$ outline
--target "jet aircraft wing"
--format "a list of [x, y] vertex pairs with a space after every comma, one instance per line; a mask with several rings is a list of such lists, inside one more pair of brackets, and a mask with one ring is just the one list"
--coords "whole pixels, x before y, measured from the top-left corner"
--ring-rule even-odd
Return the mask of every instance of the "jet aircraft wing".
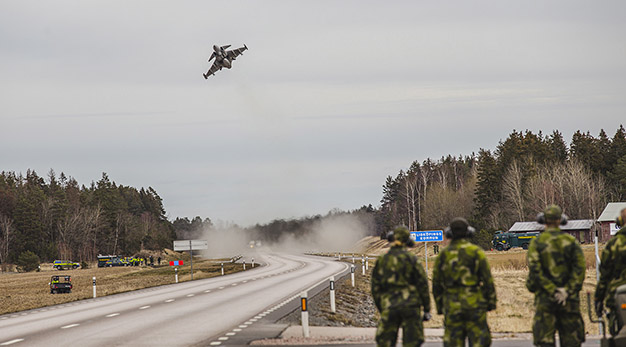
[[205, 80], [208, 76], [213, 75], [222, 68], [216, 60], [209, 69], [206, 74], [202, 74], [205, 78]]
[[243, 47], [231, 50], [226, 52], [227, 56], [230, 60], [235, 60], [237, 56], [241, 55], [243, 52], [244, 51], [248, 49], [246, 45]]

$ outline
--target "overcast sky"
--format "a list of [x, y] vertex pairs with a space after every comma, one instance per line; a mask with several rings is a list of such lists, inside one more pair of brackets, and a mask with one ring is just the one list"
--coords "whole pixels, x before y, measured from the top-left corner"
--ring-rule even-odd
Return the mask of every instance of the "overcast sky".
[[[25, 173], [30, 167], [43, 176], [52, 168], [88, 185], [106, 172], [117, 184], [153, 188], [162, 196], [169, 218], [199, 216], [245, 224], [328, 212], [331, 208], [354, 209], [368, 203], [378, 206], [385, 177], [411, 165], [411, 161], [492, 149], [514, 129], [550, 132], [558, 128], [568, 141], [578, 128], [596, 135], [602, 127], [612, 136], [620, 123], [626, 124], [626, 2], [622, 1], [313, 1], [4, 1], [0, 2], [0, 170]], [[223, 70], [205, 80], [212, 44], [241, 47], [245, 43], [250, 49], [235, 61], [231, 70]]]

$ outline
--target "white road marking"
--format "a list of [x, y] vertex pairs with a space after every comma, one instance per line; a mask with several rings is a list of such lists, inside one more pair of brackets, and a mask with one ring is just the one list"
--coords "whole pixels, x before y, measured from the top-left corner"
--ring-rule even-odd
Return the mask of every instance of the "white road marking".
[[219, 289], [224, 289], [223, 285], [222, 287], [217, 288]]
[[229, 339], [229, 337], [219, 337], [218, 340], [223, 341], [225, 341]]
[[247, 325], [239, 325], [239, 328], [243, 328], [241, 329], [246, 328], [247, 328]]
[[213, 341], [215, 342], [211, 342], [210, 345], [213, 346], [221, 345], [221, 342], [219, 341]]
[[187, 297], [192, 297], [196, 294], [188, 294]]
[[246, 322], [242, 324], [246, 325], [250, 325], [254, 323], [250, 321], [249, 321]]
[[245, 280], [244, 279], [243, 283], [247, 283], [249, 281]]
[[254, 319], [250, 319], [250, 322], [255, 322], [259, 319], [256, 318], [252, 318]]
[[237, 334], [234, 332], [229, 332], [224, 335], [229, 336], [233, 336]]
[[113, 317], [120, 315], [120, 313], [115, 313], [111, 314], [105, 316], [108, 318]]
[[23, 341], [25, 340], [23, 339], [13, 339], [15, 340], [11, 340], [0, 344], [0, 346], [5, 346], [9, 345]]
[[235, 283], [231, 284], [231, 286], [236, 286], [237, 284], [238, 283]]
[[208, 293], [212, 292], [210, 291], [212, 290], [206, 290], [203, 292]]
[[169, 299], [164, 302], [169, 303], [175, 301], [175, 299]]
[[78, 324], [69, 324], [71, 325], [67, 325], [60, 328], [63, 329], [67, 329], [72, 328], [80, 325]]
[[143, 306], [139, 308], [139, 310], [143, 310], [152, 307], [148, 305], [149, 306]]
[[241, 332], [242, 330], [243, 329], [236, 328], [232, 330], [235, 332]]

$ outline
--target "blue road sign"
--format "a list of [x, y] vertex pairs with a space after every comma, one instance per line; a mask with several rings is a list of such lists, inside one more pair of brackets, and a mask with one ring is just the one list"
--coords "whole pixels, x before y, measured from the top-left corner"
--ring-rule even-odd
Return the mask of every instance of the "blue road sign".
[[411, 239], [416, 242], [424, 242], [439, 241], [443, 241], [443, 231], [441, 230], [432, 230], [428, 231], [411, 231], [410, 234]]

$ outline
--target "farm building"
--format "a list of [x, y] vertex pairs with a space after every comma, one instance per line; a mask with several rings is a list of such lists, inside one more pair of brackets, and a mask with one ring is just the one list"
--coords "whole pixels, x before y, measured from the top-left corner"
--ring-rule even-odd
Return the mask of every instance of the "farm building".
[[[582, 243], [592, 243], [594, 240], [594, 235], [593, 231], [594, 221], [590, 219], [585, 219], [583, 220], [569, 220], [566, 225], [561, 226], [561, 230], [566, 231]], [[545, 226], [536, 222], [516, 222], [508, 231], [512, 233], [518, 233], [533, 232], [535, 231], [540, 232], [544, 230]]]
[[600, 242], [605, 242], [609, 240], [611, 236], [615, 234], [619, 229], [616, 225], [615, 221], [619, 214], [622, 209], [626, 208], [626, 202], [613, 202], [608, 204], [604, 210], [598, 218], [598, 224], [600, 225], [601, 231], [599, 237]]

